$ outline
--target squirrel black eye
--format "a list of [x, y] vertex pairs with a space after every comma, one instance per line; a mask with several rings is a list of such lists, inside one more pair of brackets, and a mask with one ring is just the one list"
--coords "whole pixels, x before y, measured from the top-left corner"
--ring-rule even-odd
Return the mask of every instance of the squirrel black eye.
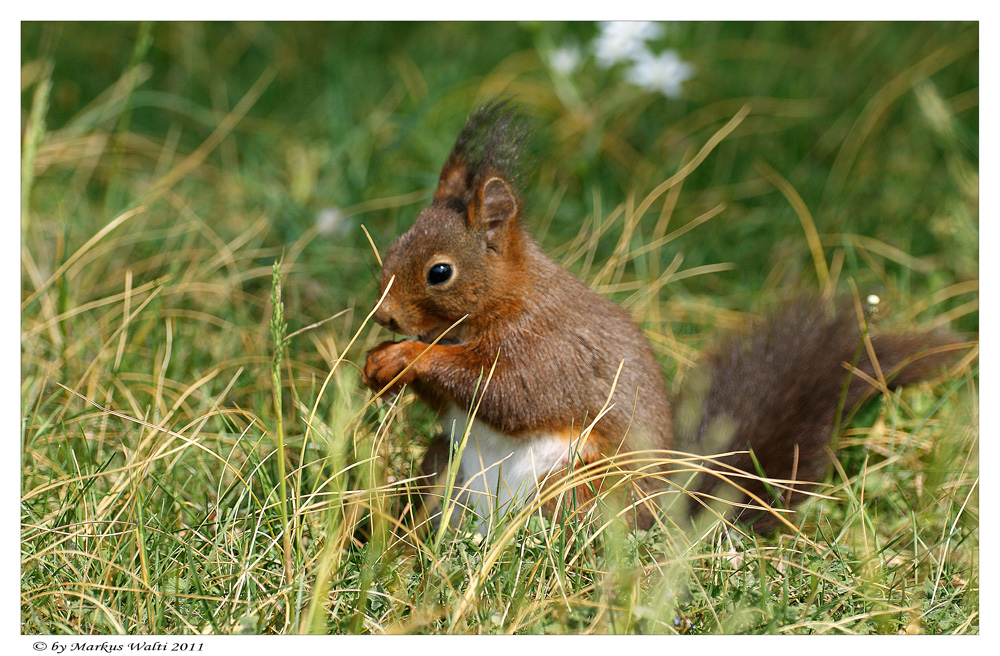
[[449, 280], [452, 275], [452, 265], [445, 263], [437, 263], [432, 266], [428, 272], [427, 279], [429, 285], [439, 285]]

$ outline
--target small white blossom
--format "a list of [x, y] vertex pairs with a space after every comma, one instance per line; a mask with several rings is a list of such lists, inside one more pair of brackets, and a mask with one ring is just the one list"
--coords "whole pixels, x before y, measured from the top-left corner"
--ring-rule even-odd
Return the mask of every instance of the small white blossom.
[[332, 207], [321, 210], [316, 217], [316, 227], [319, 234], [326, 235], [336, 234], [343, 235], [350, 231], [350, 226], [341, 212], [338, 208]]
[[600, 23], [599, 28], [600, 32], [593, 43], [594, 53], [598, 64], [604, 68], [608, 68], [617, 63], [637, 58], [646, 52], [645, 42], [659, 38], [663, 32], [662, 25], [647, 21], [616, 21]]
[[694, 68], [692, 64], [682, 61], [676, 51], [668, 50], [658, 55], [647, 52], [641, 52], [635, 59], [635, 63], [626, 73], [627, 80], [646, 90], [658, 92], [669, 98], [676, 98], [681, 95], [682, 83], [692, 77], [694, 73]]
[[572, 46], [565, 46], [552, 50], [547, 53], [547, 63], [550, 69], [559, 76], [567, 76], [575, 72], [579, 69], [582, 59], [582, 55], [579, 47], [570, 45]]

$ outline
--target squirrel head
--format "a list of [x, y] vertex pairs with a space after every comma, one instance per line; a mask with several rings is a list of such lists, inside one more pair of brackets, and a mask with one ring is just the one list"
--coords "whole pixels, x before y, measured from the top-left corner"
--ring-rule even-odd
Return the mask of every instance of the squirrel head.
[[429, 343], [458, 320], [469, 317], [446, 335], [446, 341], [461, 341], [474, 327], [476, 317], [492, 308], [517, 285], [526, 235], [520, 221], [522, 204], [514, 188], [514, 166], [526, 133], [522, 121], [509, 109], [507, 101], [494, 101], [477, 110], [467, 121], [443, 167], [431, 206], [420, 214], [412, 227], [392, 244], [387, 253], [380, 282], [380, 296], [390, 287], [373, 318], [391, 331], [414, 336]]

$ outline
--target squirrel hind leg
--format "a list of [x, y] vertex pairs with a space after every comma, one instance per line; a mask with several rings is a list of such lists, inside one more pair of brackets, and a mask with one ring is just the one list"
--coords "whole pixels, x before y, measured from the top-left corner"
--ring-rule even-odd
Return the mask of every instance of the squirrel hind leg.
[[584, 524], [596, 521], [599, 526], [608, 520], [607, 512], [617, 516], [629, 530], [645, 530], [650, 528], [661, 514], [659, 495], [663, 488], [663, 471], [638, 475], [622, 472], [615, 467], [613, 458], [591, 458], [583, 461], [572, 469], [562, 468], [553, 472], [539, 481], [539, 493], [548, 500], [541, 507], [542, 513], [553, 521], [560, 522], [567, 533], [571, 533]]

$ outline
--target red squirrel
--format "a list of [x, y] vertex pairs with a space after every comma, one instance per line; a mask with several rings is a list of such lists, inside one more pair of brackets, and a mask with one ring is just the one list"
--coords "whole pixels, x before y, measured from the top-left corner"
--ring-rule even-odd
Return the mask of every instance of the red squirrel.
[[[422, 473], [431, 478], [444, 476], [452, 451], [466, 434], [468, 418], [476, 410], [455, 479], [456, 499], [480, 517], [480, 530], [491, 513], [523, 501], [567, 469], [638, 451], [648, 455], [624, 460], [636, 475], [626, 501], [632, 505], [623, 515], [630, 525], [649, 528], [659, 512], [658, 495], [671, 487], [665, 465], [650, 464], [649, 453], [672, 449], [679, 437], [685, 447], [712, 449], [701, 453], [743, 452], [726, 458], [717, 465], [786, 481], [811, 482], [821, 479], [830, 463], [825, 449], [840, 408], [850, 409], [875, 391], [863, 376], [851, 375], [844, 362], [876, 379], [853, 306], [832, 313], [825, 303], [802, 300], [790, 304], [762, 327], [722, 343], [709, 353], [690, 390], [679, 395], [677, 421], [660, 366], [643, 332], [620, 306], [601, 297], [546, 255], [522, 223], [522, 201], [514, 187], [515, 165], [527, 133], [523, 121], [506, 99], [486, 103], [469, 117], [444, 165], [431, 204], [388, 249], [380, 280], [381, 303], [372, 316], [384, 328], [416, 339], [378, 344], [367, 356], [363, 382], [377, 393], [394, 391], [405, 384], [440, 414], [444, 432], [433, 441], [423, 461]], [[931, 335], [873, 336], [877, 364], [893, 386], [905, 384], [933, 375], [947, 356], [932, 349], [947, 340]], [[716, 476], [702, 475], [689, 502], [693, 513], [718, 484]], [[759, 501], [770, 499], [765, 484], [750, 478], [738, 482]], [[594, 495], [594, 485], [579, 485], [577, 499], [584, 503]], [[757, 513], [757, 526], [767, 527], [772, 515]], [[914, 359], [930, 348], [931, 356]]]

